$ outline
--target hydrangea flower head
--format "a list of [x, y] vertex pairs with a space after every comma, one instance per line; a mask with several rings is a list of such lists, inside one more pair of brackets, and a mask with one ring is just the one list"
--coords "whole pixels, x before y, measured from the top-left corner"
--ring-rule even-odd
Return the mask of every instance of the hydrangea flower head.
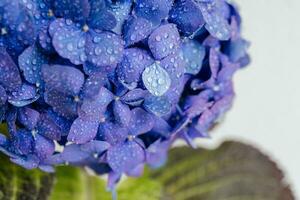
[[2, 0], [0, 7], [0, 122], [6, 124], [9, 134], [0, 134], [0, 150], [10, 157], [11, 161], [28, 169], [37, 168], [51, 172], [56, 165], [69, 164], [88, 167], [100, 174], [109, 173], [109, 186], [114, 185], [124, 173], [131, 176], [140, 176], [145, 164], [155, 167], [162, 165], [167, 157], [167, 151], [175, 140], [181, 138], [193, 146], [193, 139], [208, 136], [208, 131], [231, 106], [234, 96], [232, 77], [237, 70], [247, 65], [249, 61], [247, 52], [248, 42], [241, 37], [240, 32], [241, 19], [235, 7], [224, 0], [117, 0]]

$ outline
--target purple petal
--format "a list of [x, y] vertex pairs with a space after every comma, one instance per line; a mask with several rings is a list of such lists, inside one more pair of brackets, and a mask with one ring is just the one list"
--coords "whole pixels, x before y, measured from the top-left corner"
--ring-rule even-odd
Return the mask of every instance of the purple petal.
[[86, 75], [91, 75], [95, 73], [109, 74], [110, 73], [114, 71], [116, 67], [116, 65], [106, 66], [99, 67], [95, 65], [88, 62], [85, 62], [83, 65], [83, 70]]
[[167, 160], [167, 155], [168, 149], [170, 145], [168, 141], [162, 142], [159, 140], [158, 140], [152, 144], [147, 148], [146, 153], [146, 161], [151, 167], [156, 168], [161, 167]]
[[160, 117], [166, 115], [171, 112], [172, 106], [172, 104], [167, 97], [163, 96], [159, 97], [150, 95], [145, 99], [143, 106], [144, 104], [145, 109], [150, 112]]
[[140, 145], [133, 141], [129, 141], [118, 145], [116, 145], [110, 148], [107, 153], [107, 162], [114, 172], [129, 172], [140, 164], [144, 162], [145, 158], [144, 150], [143, 149]]
[[45, 102], [51, 106], [52, 106], [52, 109], [60, 115], [68, 119], [74, 119], [77, 115], [77, 103], [73, 96], [67, 96], [64, 94], [60, 92], [53, 90], [46, 90], [44, 96]]
[[69, 162], [74, 163], [80, 162], [85, 160], [90, 156], [89, 153], [81, 150], [80, 145], [74, 144], [70, 144], [72, 145], [68, 145], [63, 149], [65, 150], [61, 153], [61, 157], [65, 162]]
[[[73, 64], [78, 65], [83, 63], [86, 61], [87, 57], [85, 53], [86, 37], [86, 33], [84, 32], [78, 27], [71, 21], [71, 20], [67, 19], [63, 21], [58, 22], [59, 26], [53, 36], [53, 40], [52, 43], [54, 47], [58, 54], [64, 58], [69, 59]], [[54, 22], [53, 22], [56, 26], [55, 20]]]
[[64, 163], [65, 161], [63, 159], [61, 154], [59, 152], [58, 154], [54, 154], [48, 157], [44, 160], [43, 159], [43, 164], [46, 165], [60, 165]]
[[167, 71], [170, 76], [172, 80], [172, 81], [176, 80], [184, 74], [185, 70], [185, 60], [184, 62], [183, 57], [180, 53], [176, 53], [168, 56], [161, 61], [161, 66]]
[[156, 29], [149, 37], [148, 42], [149, 47], [153, 55], [156, 59], [160, 60], [167, 56], [171, 54], [174, 54], [179, 49], [180, 45], [180, 36], [178, 31], [175, 25], [173, 24], [165, 24]]
[[7, 96], [5, 89], [0, 85], [0, 106], [4, 105], [6, 102], [8, 97]]
[[53, 65], [51, 66], [47, 65], [43, 65], [42, 68], [42, 76], [47, 90], [56, 90], [64, 94], [73, 95], [77, 95], [80, 91], [84, 83], [84, 74], [79, 70], [73, 67], [60, 65]]
[[124, 39], [127, 47], [141, 41], [145, 39], [151, 34], [153, 27], [151, 22], [146, 19], [142, 18], [134, 17], [130, 17], [126, 22], [124, 26]]
[[31, 153], [32, 153], [33, 150], [34, 140], [32, 135], [31, 132], [27, 131], [23, 129], [20, 129], [15, 135], [12, 139], [13, 148], [15, 149], [17, 153], [23, 155], [27, 155]]
[[83, 144], [88, 142], [95, 138], [96, 135], [98, 130], [99, 124], [100, 123], [96, 120], [94, 120], [86, 118], [77, 118], [72, 124], [67, 140], [73, 142], [77, 144]]
[[89, 1], [87, 0], [66, 0], [62, 1], [58, 0], [53, 0], [52, 5], [53, 5], [53, 9], [55, 16], [65, 18], [70, 19], [81, 22], [82, 21], [84, 21], [88, 16], [90, 7], [89, 6]]
[[63, 133], [61, 129], [60, 128], [51, 117], [50, 114], [46, 113], [42, 113], [40, 116], [40, 120], [38, 122], [37, 129], [39, 134], [44, 136], [50, 139], [55, 140], [60, 140]]
[[140, 108], [136, 108], [132, 110], [132, 114], [131, 119], [129, 125], [129, 134], [135, 136], [146, 133], [152, 129], [154, 125], [154, 119], [152, 115]]
[[219, 70], [220, 64], [219, 56], [220, 52], [213, 48], [211, 48], [210, 51], [209, 58], [209, 62], [210, 68], [212, 75], [213, 78], [217, 78], [217, 75]]
[[97, 95], [92, 99], [84, 99], [84, 100], [79, 113], [79, 116], [84, 117], [93, 117], [98, 120], [102, 120], [101, 119], [106, 111], [106, 109], [110, 102], [114, 99], [114, 95], [108, 90], [104, 87], [102, 87]]
[[116, 26], [113, 29], [114, 32], [118, 34], [120, 34], [122, 33], [122, 29], [126, 19], [127, 19], [130, 14], [133, 2], [133, 0], [124, 0], [122, 1], [116, 1], [114, 4], [110, 5], [110, 10], [115, 17], [117, 22]]
[[161, 21], [162, 20], [167, 18], [170, 10], [172, 6], [172, 1], [168, 0], [136, 0], [135, 2], [136, 4], [134, 9], [137, 16], [144, 18], [154, 23], [155, 24], [159, 24]]
[[150, 93], [156, 96], [161, 96], [167, 92], [171, 85], [171, 79], [168, 73], [165, 69], [161, 67], [160, 63], [155, 62], [155, 63], [145, 69], [142, 75], [142, 78], [144, 85]]
[[187, 115], [188, 118], [191, 119], [199, 115], [210, 107], [212, 106], [212, 102], [208, 102], [208, 100], [207, 99], [202, 97], [201, 95], [196, 95], [198, 96], [189, 96], [186, 101], [185, 106], [185, 111], [184, 111]]
[[103, 73], [93, 73], [87, 78], [85, 82], [83, 91], [84, 97], [85, 98], [93, 98], [96, 96], [107, 81], [107, 78], [105, 74]]
[[33, 109], [26, 107], [19, 109], [18, 120], [19, 122], [28, 129], [31, 130], [33, 130], [36, 126], [38, 122], [40, 114], [39, 113], [39, 112]]
[[37, 167], [44, 172], [49, 173], [54, 173], [55, 171], [54, 167], [53, 167], [49, 165], [48, 165], [41, 164]]
[[177, 24], [178, 29], [185, 35], [190, 36], [188, 35], [192, 35], [204, 26], [205, 22], [203, 18], [202, 14], [200, 10], [196, 4], [194, 0], [177, 0], [179, 1], [175, 1], [175, 3], [169, 15], [170, 15], [170, 21], [173, 23]]
[[118, 79], [122, 82], [129, 84], [133, 82], [138, 82], [140, 79], [141, 75], [145, 68], [152, 64], [154, 61], [151, 57], [147, 51], [137, 48], [131, 48], [125, 50], [124, 55], [122, 62], [118, 65], [117, 70]]
[[111, 30], [117, 25], [117, 21], [114, 15], [109, 11], [105, 9], [99, 11], [94, 13], [94, 14], [90, 16], [87, 22], [89, 26], [90, 27], [96, 30]]
[[11, 94], [8, 98], [8, 102], [13, 105], [17, 107], [23, 107], [32, 103], [36, 101], [40, 96], [37, 92], [37, 88], [36, 87], [25, 83], [16, 91], [11, 93]]
[[221, 82], [229, 81], [231, 80], [233, 75], [239, 68], [239, 64], [230, 62], [228, 57], [224, 56], [221, 56], [222, 69], [219, 71], [218, 76], [218, 81]]
[[11, 57], [9, 55], [4, 48], [0, 48], [0, 58], [1, 56], [0, 65], [0, 83], [6, 90], [13, 91], [19, 89], [21, 86], [22, 82], [18, 68], [15, 64]]
[[131, 106], [138, 106], [144, 101], [145, 97], [148, 93], [146, 90], [143, 90], [139, 88], [135, 89], [134, 89], [128, 92], [124, 95], [121, 97], [121, 101]]
[[38, 36], [39, 45], [48, 53], [53, 53], [55, 52], [54, 48], [52, 44], [52, 38], [49, 32], [48, 33], [48, 29], [50, 25], [51, 24], [48, 24], [42, 28], [41, 29]]
[[124, 46], [124, 41], [118, 35], [108, 32], [97, 33], [95, 32], [91, 32], [87, 35], [86, 52], [87, 56], [87, 60], [91, 63], [97, 66], [102, 67], [108, 66], [115, 65], [120, 62], [121, 62], [123, 56]]
[[211, 2], [213, 3], [199, 3], [199, 7], [201, 10], [204, 19], [206, 23], [205, 28], [209, 31], [211, 35], [219, 39], [220, 40], [227, 40], [230, 38], [231, 34], [230, 26], [227, 20], [223, 15], [223, 14], [220, 9], [215, 2]]
[[37, 134], [35, 138], [35, 151], [38, 158], [42, 160], [53, 154], [55, 150], [55, 146], [53, 141], [46, 138], [38, 134]]
[[165, 121], [167, 120], [165, 120], [160, 117], [155, 117], [154, 122], [155, 120], [153, 128], [151, 131], [152, 132], [158, 133], [163, 136], [168, 137], [171, 132], [171, 126]]
[[95, 154], [100, 154], [105, 151], [110, 147], [110, 144], [104, 141], [93, 140], [85, 144], [81, 145], [81, 150], [89, 153], [92, 154], [97, 153]]
[[205, 56], [205, 49], [201, 44], [194, 40], [191, 40], [187, 39], [183, 41], [182, 45], [182, 49], [183, 58], [185, 62], [185, 69], [186, 73], [192, 74], [195, 75], [199, 73], [202, 67], [202, 63]]
[[129, 105], [124, 104], [120, 101], [119, 100], [115, 100], [113, 105], [113, 109], [115, 120], [122, 125], [126, 127], [127, 126], [128, 126], [131, 116], [131, 112], [129, 107], [127, 106]]
[[142, 175], [144, 171], [144, 164], [140, 164], [138, 165], [134, 168], [129, 171], [126, 172], [127, 175], [131, 177], [138, 177], [142, 176]]
[[128, 130], [118, 124], [116, 124], [109, 122], [105, 122], [100, 124], [98, 135], [101, 139], [113, 145], [118, 144], [123, 142], [127, 139], [128, 135]]
[[238, 62], [239, 60], [247, 55], [247, 50], [249, 46], [249, 42], [243, 39], [236, 39], [238, 40], [231, 41], [226, 48], [225, 51], [229, 56], [230, 60], [233, 62]]
[[19, 56], [18, 60], [19, 66], [26, 80], [27, 81], [32, 84], [37, 84], [41, 83], [41, 67], [42, 65], [47, 63], [48, 61], [48, 59], [42, 54], [38, 48], [34, 45], [29, 47]]
[[25, 158], [21, 157], [17, 158], [11, 158], [10, 160], [14, 163], [25, 168], [26, 169], [32, 169], [37, 168], [39, 163], [39, 159], [35, 156], [29, 155], [29, 156]]

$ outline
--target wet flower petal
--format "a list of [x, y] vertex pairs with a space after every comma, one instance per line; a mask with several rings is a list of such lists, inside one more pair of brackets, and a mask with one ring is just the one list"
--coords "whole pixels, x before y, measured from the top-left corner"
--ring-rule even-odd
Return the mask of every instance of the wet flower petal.
[[98, 136], [100, 139], [105, 141], [111, 144], [112, 145], [118, 144], [123, 142], [127, 139], [128, 135], [128, 130], [120, 125], [110, 122], [103, 122], [105, 123], [101, 123], [99, 129]]
[[118, 100], [116, 100], [115, 102], [114, 100], [113, 108], [114, 116], [116, 121], [124, 126], [128, 126], [131, 116], [131, 112], [129, 106], [125, 104]]
[[107, 155], [107, 159], [108, 163], [114, 172], [126, 172], [130, 171], [136, 167], [140, 164], [143, 163], [145, 158], [144, 151], [140, 145], [133, 141], [129, 141], [124, 143], [117, 145], [114, 146], [109, 149]]
[[53, 141], [42, 136], [38, 134], [37, 134], [35, 138], [35, 152], [39, 159], [43, 160], [44, 159], [53, 154], [55, 150], [55, 146]]
[[40, 115], [38, 111], [35, 110], [28, 107], [23, 107], [25, 108], [20, 108], [19, 112], [18, 113], [18, 119], [20, 123], [28, 129], [31, 130], [33, 130], [36, 126], [38, 122], [39, 118]]
[[105, 32], [99, 33], [93, 32], [87, 35], [86, 47], [86, 50], [87, 60], [91, 63], [97, 66], [102, 67], [115, 65], [121, 61], [123, 55], [124, 47], [124, 43], [122, 39], [117, 35], [109, 32]]
[[8, 99], [8, 102], [13, 105], [17, 107], [22, 107], [30, 104], [36, 101], [40, 96], [37, 92], [37, 88], [31, 85], [27, 84], [23, 84], [17, 91], [11, 93], [11, 94]]
[[129, 134], [135, 136], [145, 133], [149, 131], [153, 128], [154, 124], [154, 120], [153, 116], [144, 110], [140, 108], [136, 108], [132, 110], [132, 112], [131, 119], [129, 123]]
[[32, 84], [40, 84], [41, 82], [41, 69], [42, 65], [47, 63], [48, 59], [41, 53], [37, 46], [34, 45], [29, 47], [19, 56], [18, 61], [20, 69], [21, 69], [26, 80], [27, 81]]
[[[70, 19], [67, 19], [63, 21], [59, 21], [59, 28], [56, 29], [54, 33], [52, 43], [54, 47], [58, 54], [64, 58], [69, 59], [73, 64], [78, 65], [84, 63], [87, 59], [87, 57], [85, 53], [86, 37], [86, 33], [81, 30]], [[51, 23], [55, 23], [55, 25], [57, 25], [55, 21]]]
[[6, 103], [7, 99], [7, 95], [5, 90], [0, 84], [0, 106], [4, 105]]
[[145, 90], [143, 90], [139, 88], [135, 89], [134, 89], [128, 92], [123, 96], [121, 97], [121, 101], [129, 105], [133, 106], [137, 106], [141, 104], [144, 100], [145, 96], [149, 93]]
[[171, 109], [172, 109], [172, 105], [168, 98], [164, 96], [156, 97], [158, 96], [153, 96], [151, 95], [145, 99], [144, 105], [145, 109], [159, 117], [163, 116], [169, 113], [170, 113]]
[[133, 5], [133, 0], [123, 0], [119, 1], [116, 1], [114, 4], [110, 5], [109, 9], [115, 17], [116, 19], [117, 24], [116, 25], [113, 29], [114, 32], [120, 34], [122, 33], [122, 29], [126, 19], [127, 19], [131, 11], [132, 3]]
[[174, 24], [165, 24], [156, 29], [149, 37], [148, 42], [149, 47], [154, 57], [159, 60], [171, 54], [174, 54], [179, 49], [180, 45], [180, 36], [176, 27]]
[[145, 86], [147, 88], [150, 93], [156, 96], [161, 96], [165, 93], [166, 93], [168, 89], [169, 89], [171, 84], [171, 80], [169, 74], [161, 67], [159, 63], [155, 63], [145, 69], [142, 75], [142, 79]]
[[76, 144], [70, 144], [65, 147], [63, 152], [61, 153], [61, 157], [65, 162], [76, 163], [80, 162], [85, 160], [90, 156], [89, 153], [81, 150], [80, 145]]
[[68, 137], [68, 141], [78, 144], [83, 144], [90, 141], [95, 138], [96, 135], [98, 130], [99, 123], [97, 120], [86, 118], [82, 118], [78, 117], [73, 123], [70, 130]]
[[110, 147], [110, 144], [104, 141], [93, 140], [89, 142], [80, 146], [81, 150], [92, 154], [100, 154], [105, 151]]

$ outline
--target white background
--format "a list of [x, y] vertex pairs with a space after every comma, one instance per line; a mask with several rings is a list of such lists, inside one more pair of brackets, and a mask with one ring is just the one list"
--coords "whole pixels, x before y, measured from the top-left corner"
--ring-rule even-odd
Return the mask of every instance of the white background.
[[227, 114], [225, 119], [221, 126], [213, 133], [212, 138], [203, 144], [214, 145], [218, 144], [225, 139], [238, 139], [254, 145], [258, 147], [271, 156], [287, 174], [287, 180], [292, 186], [292, 188], [297, 195], [296, 199], [300, 199], [300, 87], [300, 0], [235, 0], [239, 7], [243, 18], [243, 34], [247, 39], [251, 41], [250, 53], [252, 58], [252, 63], [248, 68], [240, 71], [235, 75], [235, 87], [237, 95], [232, 110]]

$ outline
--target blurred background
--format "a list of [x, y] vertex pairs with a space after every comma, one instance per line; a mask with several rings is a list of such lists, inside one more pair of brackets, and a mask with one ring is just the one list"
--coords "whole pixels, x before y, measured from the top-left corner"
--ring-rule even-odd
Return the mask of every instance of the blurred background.
[[251, 65], [247, 68], [238, 72], [235, 77], [235, 81], [236, 97], [233, 108], [226, 116], [225, 121], [214, 131], [212, 139], [205, 141], [200, 141], [201, 145], [209, 147], [214, 147], [226, 139], [234, 139], [243, 141], [254, 145], [272, 157], [277, 162], [287, 175], [287, 181], [291, 184], [292, 188], [297, 195], [296, 199], [300, 199], [300, 130], [299, 126], [300, 120], [300, 41], [300, 0], [234, 0], [240, 9], [243, 20], [243, 33], [246, 38], [251, 41], [250, 53], [252, 60]]

